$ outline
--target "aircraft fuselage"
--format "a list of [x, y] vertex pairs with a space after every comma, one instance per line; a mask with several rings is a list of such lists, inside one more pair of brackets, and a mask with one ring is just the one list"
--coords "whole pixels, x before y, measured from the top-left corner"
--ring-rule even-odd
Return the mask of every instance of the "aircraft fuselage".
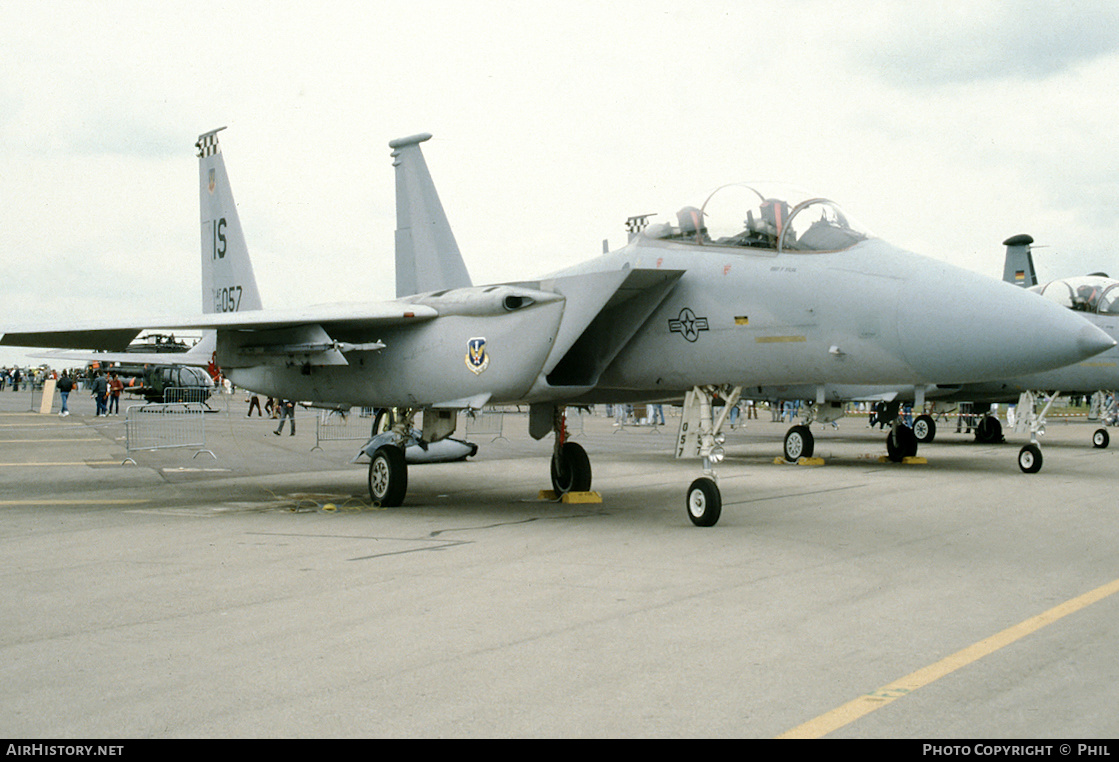
[[[345, 365], [261, 362], [223, 350], [220, 335], [218, 361], [236, 384], [275, 396], [359, 405], [419, 407], [466, 399], [485, 399], [492, 403], [570, 400], [671, 399], [697, 384], [804, 385], [925, 384], [983, 380], [1036, 368], [1039, 349], [1056, 363], [1080, 360], [1077, 340], [1081, 319], [1041, 300], [1022, 300], [1020, 289], [870, 239], [841, 252], [788, 253], [638, 238], [625, 247], [532, 284], [513, 284], [531, 303], [516, 308], [464, 309], [494, 287], [468, 287], [443, 294], [404, 298], [440, 309], [439, 319], [418, 325], [386, 328], [377, 335], [385, 349], [347, 353]], [[562, 379], [552, 372], [562, 359], [553, 345], [567, 315], [575, 313], [580, 293], [555, 286], [566, 278], [610, 278], [625, 271], [682, 271], [675, 282], [652, 300], [633, 300], [615, 307], [614, 320], [589, 324], [581, 336], [584, 358], [568, 362]], [[1057, 325], [1053, 339], [1012, 340], [1021, 327], [1040, 320]], [[615, 336], [616, 325], [633, 323], [628, 336]]]

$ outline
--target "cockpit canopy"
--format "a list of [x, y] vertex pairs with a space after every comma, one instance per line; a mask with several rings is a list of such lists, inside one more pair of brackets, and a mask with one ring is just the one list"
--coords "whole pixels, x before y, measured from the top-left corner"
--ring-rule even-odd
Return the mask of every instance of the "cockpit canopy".
[[1058, 280], [1042, 285], [1029, 289], [1072, 310], [1109, 315], [1119, 314], [1119, 282], [1102, 275], [1089, 275]]
[[872, 236], [843, 213], [835, 203], [827, 199], [807, 197], [803, 193], [784, 188], [772, 193], [764, 192], [751, 185], [734, 184], [720, 187], [708, 197], [701, 208], [686, 207], [677, 212], [677, 226], [664, 224], [651, 226], [645, 231], [648, 237], [678, 240], [699, 245], [737, 247], [784, 252], [809, 252], [842, 251]]

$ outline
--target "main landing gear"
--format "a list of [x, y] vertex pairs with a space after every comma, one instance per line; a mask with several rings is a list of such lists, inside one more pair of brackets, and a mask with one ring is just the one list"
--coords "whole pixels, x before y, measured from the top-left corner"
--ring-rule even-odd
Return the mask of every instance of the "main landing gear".
[[814, 451], [814, 438], [808, 425], [800, 424], [790, 428], [784, 437], [784, 457], [786, 461], [795, 463], [801, 458], [811, 458]]
[[792, 426], [787, 432], [784, 439], [784, 457], [786, 461], [794, 463], [803, 458], [812, 458], [814, 451], [814, 438], [810, 428], [813, 423], [831, 424], [836, 425], [836, 421], [843, 417], [845, 411], [842, 404], [834, 403], [813, 403], [808, 406], [804, 423]]
[[[418, 409], [398, 409], [378, 415], [375, 420], [372, 438], [362, 448], [360, 454], [369, 455], [368, 486], [371, 503], [377, 507], [396, 507], [402, 504], [406, 496], [408, 483], [408, 467], [404, 449], [417, 442], [413, 422]], [[555, 445], [550, 468], [552, 485], [556, 495], [590, 491], [592, 475], [589, 457], [579, 444], [569, 441], [566, 426], [564, 408], [558, 405], [552, 412], [551, 426], [555, 434]], [[545, 433], [548, 424], [545, 418]], [[453, 425], [446, 430], [453, 430]]]
[[369, 455], [368, 485], [371, 503], [376, 507], [396, 507], [402, 504], [407, 491], [408, 473], [405, 451], [411, 437], [416, 409], [397, 409], [393, 411], [384, 410], [378, 413], [373, 423], [373, 438], [363, 447], [361, 452]]
[[995, 416], [987, 414], [982, 416], [976, 423], [974, 429], [974, 437], [976, 442], [982, 444], [993, 444], [1000, 443], [1004, 441], [1001, 424]]
[[554, 492], [558, 496], [574, 492], [590, 492], [592, 475], [589, 457], [582, 446], [568, 440], [565, 407], [556, 406], [553, 414], [554, 448], [550, 466], [551, 480]]
[[914, 436], [919, 444], [924, 444], [933, 442], [936, 434], [936, 424], [934, 418], [927, 414], [921, 414], [914, 420], [913, 429]]
[[393, 444], [385, 444], [375, 450], [370, 461], [368, 479], [370, 498], [373, 505], [379, 507], [395, 507], [401, 505], [407, 490], [407, 467], [403, 448]]
[[891, 462], [900, 463], [906, 459], [916, 457], [920, 442], [931, 442], [935, 435], [936, 427], [932, 417], [924, 414], [917, 417], [912, 428], [905, 424], [900, 416], [901, 402], [894, 400], [885, 404], [885, 408], [879, 413], [881, 421], [889, 421], [889, 431], [886, 438], [887, 456]]

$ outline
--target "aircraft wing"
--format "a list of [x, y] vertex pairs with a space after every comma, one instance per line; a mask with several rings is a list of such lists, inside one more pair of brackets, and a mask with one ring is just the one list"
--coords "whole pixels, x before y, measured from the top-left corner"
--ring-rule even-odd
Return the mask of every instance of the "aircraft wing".
[[438, 316], [439, 312], [430, 306], [398, 302], [361, 304], [336, 304], [314, 307], [278, 310], [260, 310], [144, 319], [125, 324], [111, 321], [77, 322], [59, 326], [40, 325], [16, 327], [5, 331], [0, 339], [0, 345], [70, 349], [102, 349], [113, 352], [121, 352], [144, 330], [156, 329], [185, 330], [265, 331], [306, 326], [320, 326], [328, 335], [332, 330], [363, 331], [429, 320]]

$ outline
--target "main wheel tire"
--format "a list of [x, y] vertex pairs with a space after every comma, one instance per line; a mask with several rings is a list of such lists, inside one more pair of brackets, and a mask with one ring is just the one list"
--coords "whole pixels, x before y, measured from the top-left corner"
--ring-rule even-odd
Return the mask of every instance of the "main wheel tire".
[[934, 440], [936, 433], [936, 424], [933, 418], [928, 415], [920, 415], [915, 419], [913, 429], [914, 434], [918, 442], [922, 444], [930, 443]]
[[800, 457], [810, 458], [814, 451], [814, 438], [808, 426], [804, 425], [797, 425], [789, 429], [784, 440], [784, 458], [790, 462], [796, 462]]
[[403, 449], [394, 445], [383, 445], [375, 451], [370, 463], [368, 481], [369, 491], [372, 504], [378, 507], [395, 507], [401, 505], [407, 490], [407, 466]]
[[562, 445], [558, 458], [554, 453], [551, 462], [551, 479], [554, 491], [558, 496], [571, 492], [584, 492], [589, 491], [591, 487], [592, 475], [590, 461], [585, 451], [579, 444], [572, 442], [567, 442]]
[[692, 523], [697, 526], [706, 527], [714, 526], [718, 521], [721, 515], [721, 493], [714, 480], [707, 477], [702, 477], [693, 481], [688, 490], [686, 505], [688, 516]]
[[1003, 441], [1001, 424], [998, 419], [992, 416], [983, 416], [975, 427], [975, 441], [981, 443], [997, 443]]
[[913, 429], [899, 424], [893, 428], [887, 436], [886, 442], [888, 458], [893, 462], [900, 462], [906, 458], [915, 456], [918, 449], [918, 442]]
[[1107, 448], [1109, 444], [1109, 434], [1106, 429], [1101, 428], [1096, 430], [1093, 434], [1092, 439], [1092, 443], [1095, 448]]
[[1018, 456], [1018, 463], [1021, 470], [1026, 473], [1035, 473], [1041, 470], [1043, 460], [1040, 448], [1035, 444], [1031, 443], [1022, 447]]

